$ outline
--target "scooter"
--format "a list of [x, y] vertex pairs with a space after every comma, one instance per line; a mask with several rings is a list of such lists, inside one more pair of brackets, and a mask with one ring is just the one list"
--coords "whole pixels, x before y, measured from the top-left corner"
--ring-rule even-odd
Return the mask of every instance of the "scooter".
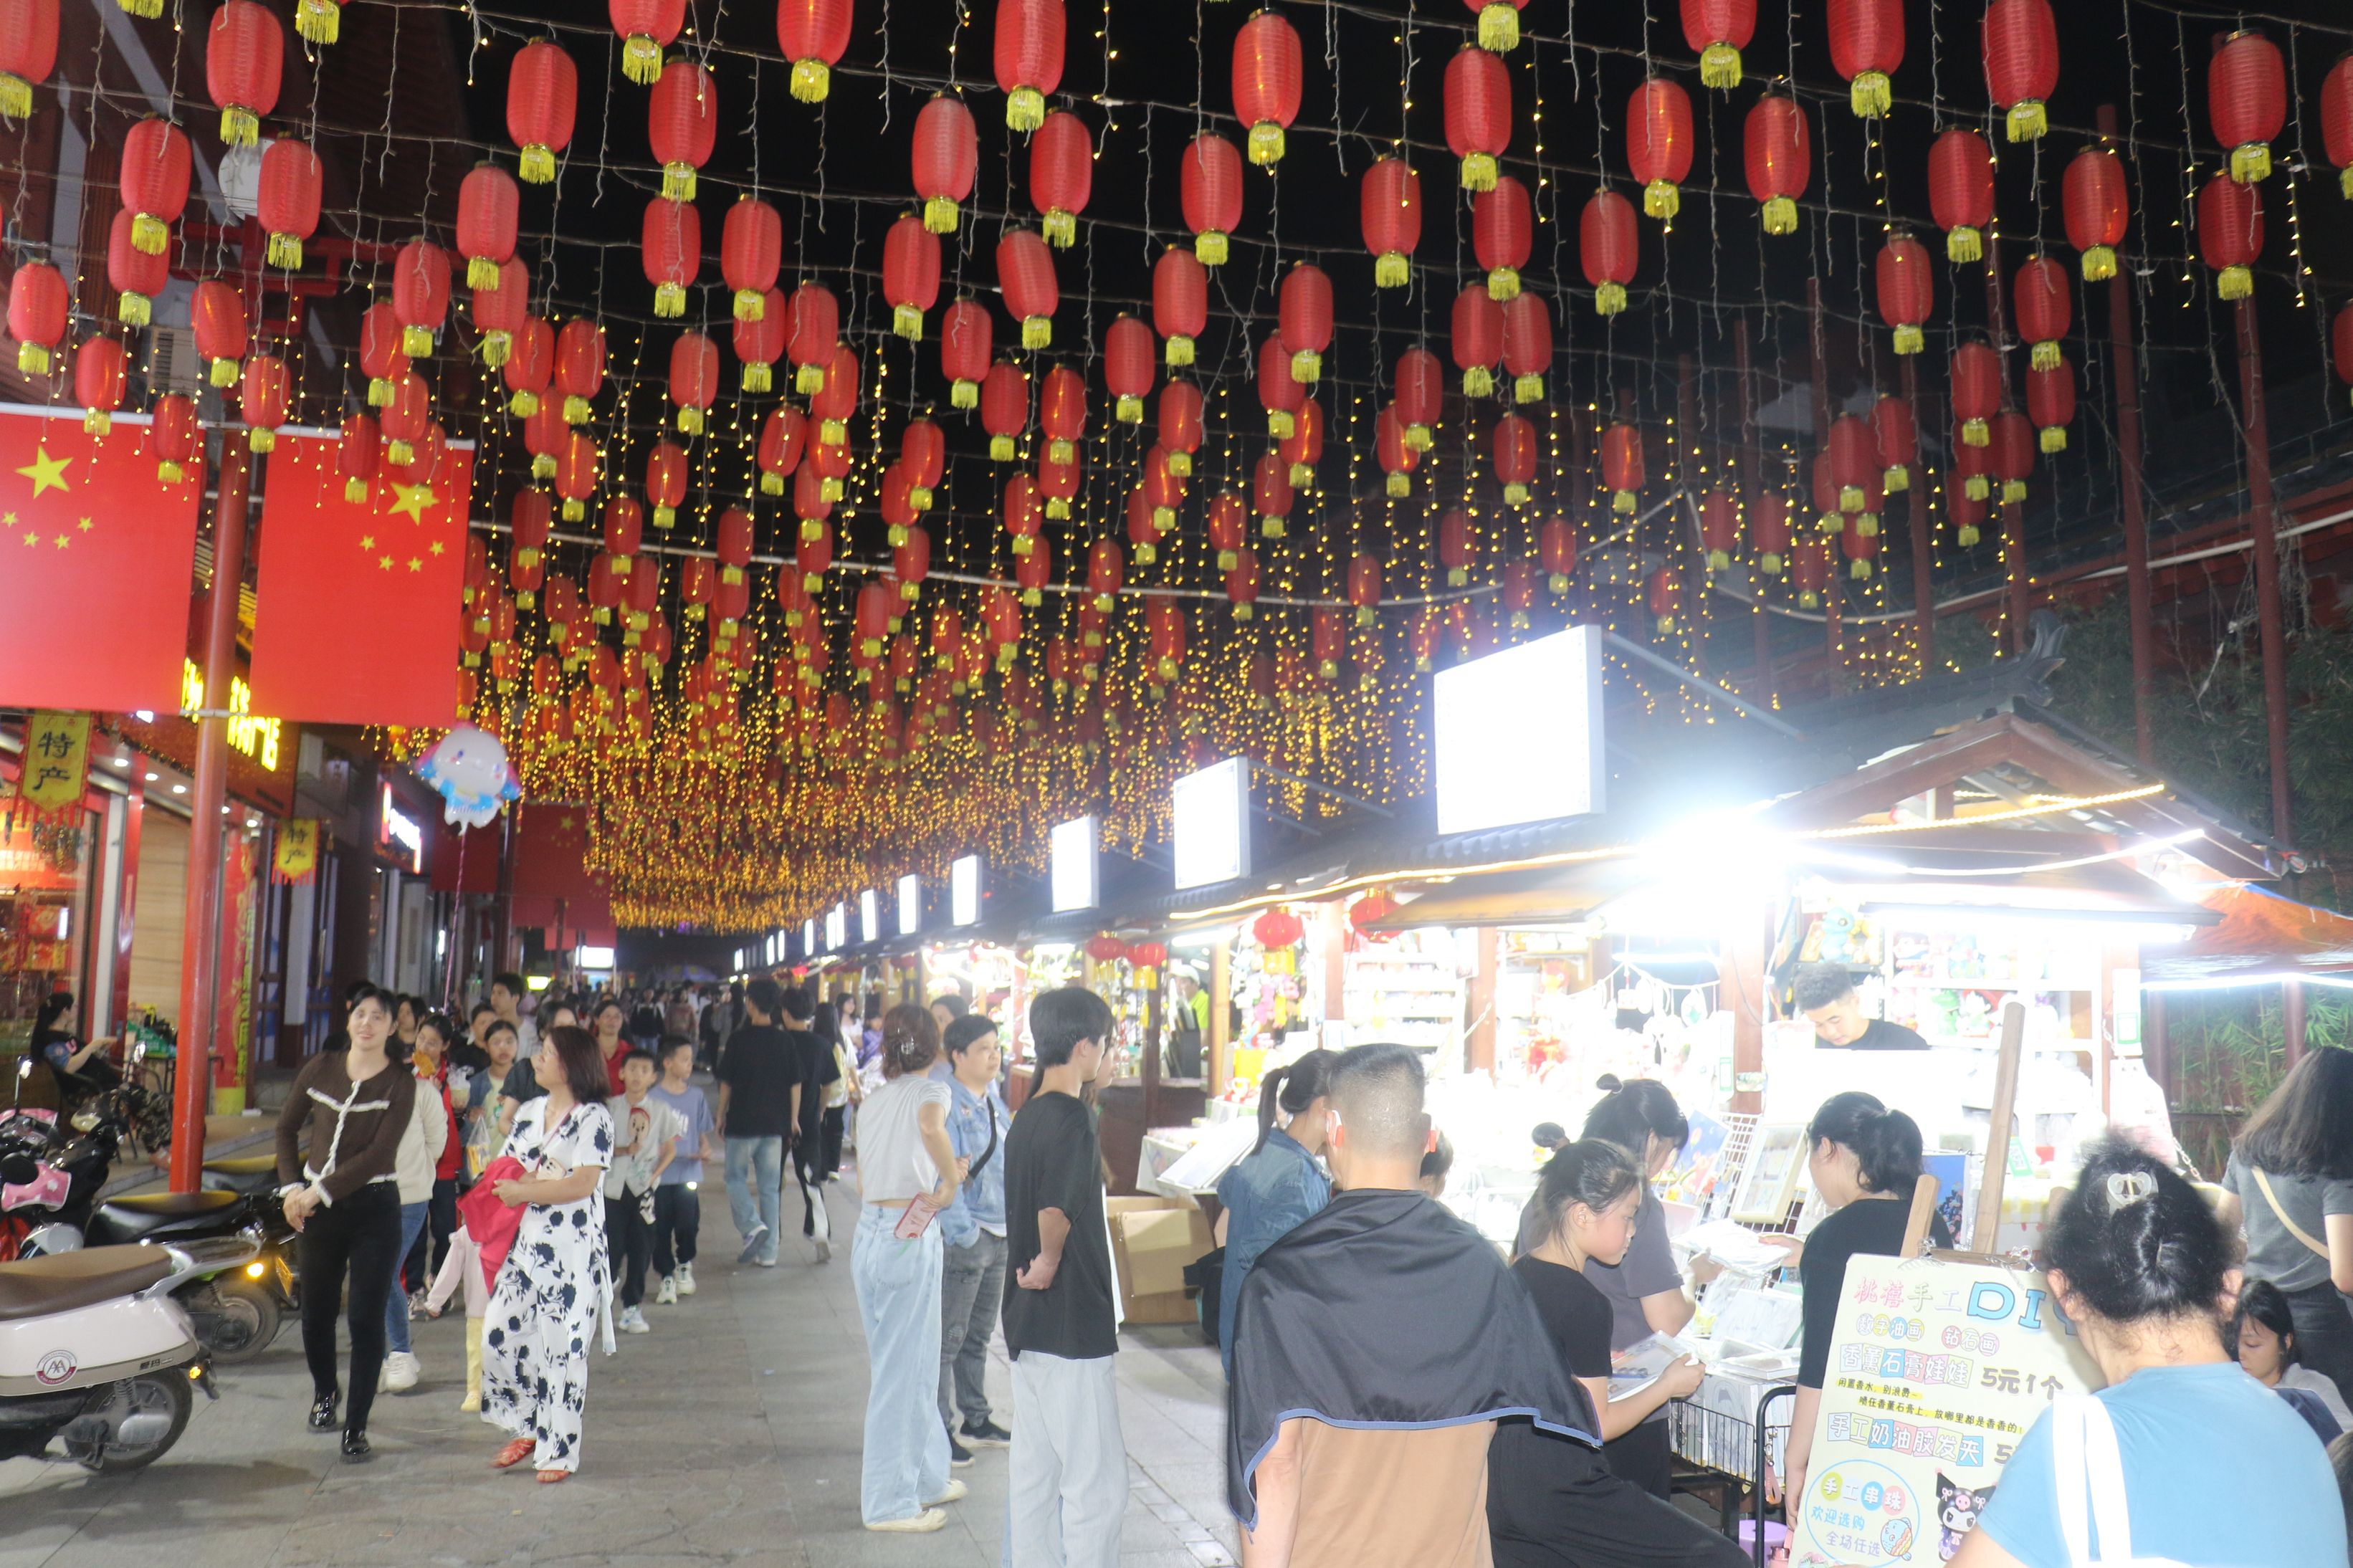
[[205, 1269], [234, 1265], [237, 1243], [211, 1242], [182, 1247], [109, 1247], [0, 1264], [0, 1458], [43, 1456], [53, 1439], [61, 1440], [66, 1457], [93, 1471], [114, 1473], [140, 1468], [162, 1457], [178, 1440], [192, 1413], [195, 1389], [217, 1398], [205, 1353], [172, 1292]]

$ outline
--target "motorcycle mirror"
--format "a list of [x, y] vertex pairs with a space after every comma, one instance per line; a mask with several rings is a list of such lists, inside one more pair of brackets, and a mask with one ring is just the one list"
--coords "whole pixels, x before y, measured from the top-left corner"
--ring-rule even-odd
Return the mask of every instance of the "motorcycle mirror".
[[39, 1179], [41, 1173], [40, 1163], [30, 1155], [20, 1153], [0, 1155], [0, 1184], [10, 1185], [26, 1185]]
[[34, 1058], [28, 1055], [20, 1059], [16, 1076], [21, 1079], [29, 1079], [32, 1073]]

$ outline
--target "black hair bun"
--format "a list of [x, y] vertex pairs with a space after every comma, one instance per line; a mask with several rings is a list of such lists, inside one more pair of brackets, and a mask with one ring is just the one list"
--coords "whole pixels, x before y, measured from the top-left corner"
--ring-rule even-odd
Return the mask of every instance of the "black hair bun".
[[1623, 1088], [1622, 1082], [1616, 1075], [1605, 1073], [1596, 1082], [1596, 1089], [1604, 1093], [1616, 1093]]

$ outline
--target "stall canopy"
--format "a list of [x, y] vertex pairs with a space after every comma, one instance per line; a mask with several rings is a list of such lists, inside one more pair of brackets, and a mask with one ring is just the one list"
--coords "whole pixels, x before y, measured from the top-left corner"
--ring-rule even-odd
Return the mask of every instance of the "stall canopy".
[[2200, 900], [2215, 919], [2179, 947], [2151, 954], [2144, 963], [2144, 984], [2158, 988], [2189, 989], [2272, 984], [2286, 980], [2315, 980], [2353, 984], [2353, 920], [2327, 910], [2304, 904], [2243, 883], [2224, 883], [2205, 890]]

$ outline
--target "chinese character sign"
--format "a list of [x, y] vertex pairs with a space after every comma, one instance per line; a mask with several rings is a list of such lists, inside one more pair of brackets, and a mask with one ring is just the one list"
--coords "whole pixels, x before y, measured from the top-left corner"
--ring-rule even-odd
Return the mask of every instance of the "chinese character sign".
[[320, 847], [320, 822], [314, 819], [295, 818], [280, 823], [277, 832], [272, 868], [273, 879], [280, 883], [297, 884], [310, 882], [317, 870]]
[[1792, 1568], [1851, 1565], [1854, 1568], [1931, 1568], [1951, 1560], [1994, 1490], [2016, 1442], [2059, 1394], [2101, 1387], [2097, 1368], [2059, 1311], [2041, 1273], [1969, 1263], [1858, 1256], [1849, 1262], [1816, 1429], [1806, 1493], [1793, 1522]]
[[33, 713], [27, 722], [17, 789], [18, 813], [34, 817], [69, 817], [79, 808], [84, 791], [87, 766], [90, 719], [87, 713], [42, 710]]

